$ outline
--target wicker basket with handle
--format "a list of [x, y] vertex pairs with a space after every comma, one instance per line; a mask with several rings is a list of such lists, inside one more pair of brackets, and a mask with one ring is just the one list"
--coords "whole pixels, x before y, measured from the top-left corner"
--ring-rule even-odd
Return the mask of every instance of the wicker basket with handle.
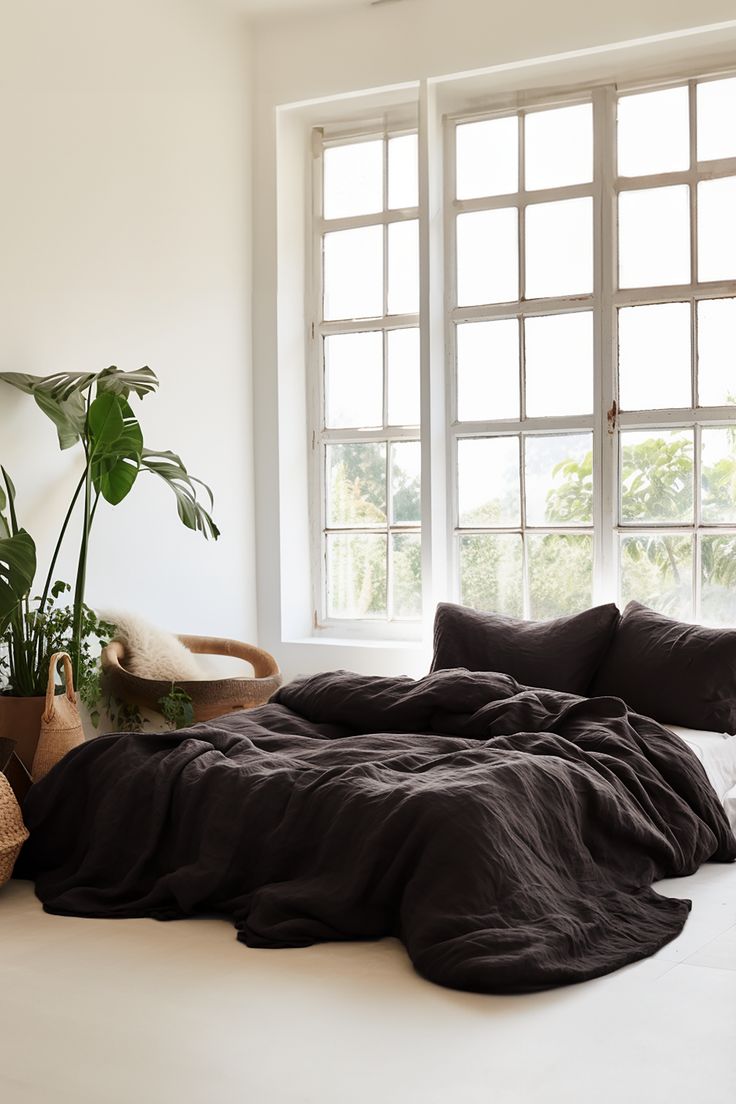
[[8, 882], [22, 846], [29, 834], [23, 822], [21, 810], [10, 784], [4, 774], [0, 772], [0, 887]]
[[[178, 638], [192, 653], [228, 656], [244, 660], [253, 667], [254, 677], [226, 677], [196, 680], [176, 680], [176, 685], [186, 692], [191, 700], [195, 722], [210, 720], [235, 710], [253, 708], [266, 702], [282, 683], [282, 676], [276, 659], [263, 649], [233, 639], [183, 635]], [[126, 656], [125, 647], [121, 641], [114, 640], [102, 651], [103, 688], [121, 701], [133, 703], [141, 707], [160, 711], [160, 699], [171, 690], [171, 681], [149, 679], [130, 673], [125, 666]]]
[[[62, 652], [53, 654], [50, 661], [45, 708], [41, 718], [41, 729], [32, 767], [32, 777], [34, 784], [45, 776], [70, 750], [84, 742], [84, 737], [81, 720], [77, 707], [71, 660], [67, 653]], [[63, 695], [55, 695], [55, 677], [57, 662], [64, 660], [66, 691]]]

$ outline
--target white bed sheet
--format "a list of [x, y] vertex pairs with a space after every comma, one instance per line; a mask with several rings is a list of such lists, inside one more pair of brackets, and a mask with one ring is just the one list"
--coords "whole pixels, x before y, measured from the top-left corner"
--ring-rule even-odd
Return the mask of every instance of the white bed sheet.
[[736, 834], [736, 736], [710, 731], [693, 730], [678, 726], [667, 725], [669, 729], [683, 740], [699, 758], [714, 789], [725, 808], [732, 829]]

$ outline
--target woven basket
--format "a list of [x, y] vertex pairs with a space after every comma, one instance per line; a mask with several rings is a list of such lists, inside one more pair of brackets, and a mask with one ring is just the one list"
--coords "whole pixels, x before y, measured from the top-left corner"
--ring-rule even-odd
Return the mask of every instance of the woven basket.
[[[250, 709], [266, 702], [279, 687], [283, 680], [277, 661], [271, 654], [255, 646], [231, 639], [183, 635], [178, 638], [192, 653], [234, 657], [248, 662], [253, 668], [254, 676], [193, 680], [175, 680], [175, 685], [185, 691], [191, 700], [195, 722], [210, 720], [235, 710]], [[102, 652], [101, 660], [104, 690], [122, 701], [160, 712], [160, 701], [171, 689], [172, 681], [150, 680], [130, 673], [125, 667], [125, 646], [119, 641], [113, 640]]]
[[[33, 762], [32, 777], [34, 784], [41, 779], [71, 750], [84, 742], [84, 737], [81, 720], [77, 707], [71, 660], [67, 653], [56, 653], [50, 659], [45, 708], [41, 718], [41, 730]], [[55, 692], [55, 677], [57, 663], [63, 659], [64, 663], [66, 688], [65, 694], [57, 696]]]
[[23, 822], [21, 811], [10, 784], [4, 774], [0, 773], [0, 887], [8, 882], [12, 874], [13, 868], [22, 847], [29, 834]]

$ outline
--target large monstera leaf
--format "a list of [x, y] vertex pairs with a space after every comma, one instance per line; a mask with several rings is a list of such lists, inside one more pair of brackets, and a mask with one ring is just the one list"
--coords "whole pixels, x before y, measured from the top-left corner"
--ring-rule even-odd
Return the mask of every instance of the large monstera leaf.
[[159, 382], [155, 374], [149, 367], [145, 366], [138, 370], [129, 372], [122, 371], [112, 366], [100, 372], [97, 376], [97, 394], [110, 393], [118, 395], [127, 400], [132, 391], [141, 399], [158, 388]]
[[138, 475], [143, 447], [143, 436], [138, 422], [129, 404], [121, 394], [111, 391], [104, 391], [91, 403], [88, 414], [87, 427], [89, 439], [90, 476], [96, 491], [110, 504], [115, 505], [122, 501], [131, 490]]
[[22, 529], [11, 536], [0, 538], [0, 634], [4, 631], [21, 601], [28, 593], [32, 585], [36, 570], [36, 551], [34, 542], [27, 532]]
[[86, 408], [85, 394], [93, 383], [97, 384], [97, 394], [110, 393], [115, 394], [126, 400], [132, 391], [141, 398], [158, 388], [158, 379], [147, 366], [132, 372], [124, 372], [111, 366], [98, 373], [58, 373], [45, 377], [16, 373], [0, 373], [0, 379], [19, 390], [32, 396], [41, 410], [49, 417], [56, 427], [61, 448], [66, 449], [76, 444], [83, 436], [85, 428]]
[[86, 411], [83, 392], [94, 380], [94, 374], [72, 373], [61, 373], [46, 377], [39, 377], [17, 373], [0, 373], [0, 379], [19, 390], [32, 396], [39, 407], [51, 420], [56, 425], [60, 448], [67, 449], [77, 443], [83, 435]]
[[220, 534], [219, 530], [210, 514], [198, 500], [196, 484], [205, 489], [211, 510], [213, 505], [213, 496], [209, 487], [201, 481], [189, 475], [180, 457], [171, 451], [157, 451], [144, 448], [141, 457], [141, 467], [158, 476], [169, 486], [176, 498], [178, 515], [185, 526], [201, 533], [207, 538], [211, 536], [216, 541]]
[[[17, 529], [17, 521], [15, 513], [15, 487], [9, 475], [4, 467], [0, 467], [0, 472], [7, 491], [7, 496], [0, 483], [0, 537], [10, 537]], [[8, 514], [6, 519], [6, 509]]]
[[4, 631], [20, 603], [30, 590], [36, 571], [36, 551], [34, 542], [26, 531], [18, 528], [14, 505], [15, 489], [9, 476], [4, 469], [0, 469], [8, 495], [0, 485], [0, 634]]

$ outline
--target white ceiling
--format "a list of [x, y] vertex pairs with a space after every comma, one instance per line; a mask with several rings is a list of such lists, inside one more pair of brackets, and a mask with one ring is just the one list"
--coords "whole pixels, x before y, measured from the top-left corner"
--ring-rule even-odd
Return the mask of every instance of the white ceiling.
[[[343, 8], [363, 6], [369, 6], [371, 0], [225, 0], [229, 6], [236, 8], [249, 15], [256, 16], [263, 16], [291, 11], [306, 11], [310, 9]], [[382, 2], [389, 3], [401, 2], [401, 0], [382, 0]]]

